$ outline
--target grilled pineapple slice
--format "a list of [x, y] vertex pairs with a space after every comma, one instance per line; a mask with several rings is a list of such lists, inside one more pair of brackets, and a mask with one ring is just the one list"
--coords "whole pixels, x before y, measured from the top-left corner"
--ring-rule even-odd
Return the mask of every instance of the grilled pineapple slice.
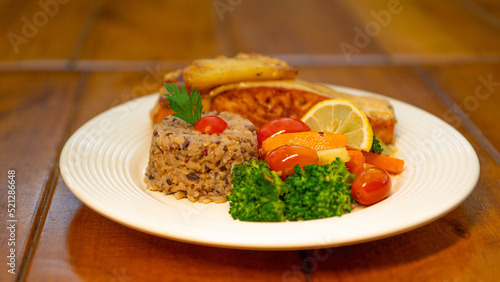
[[285, 62], [276, 58], [271, 57], [259, 54], [251, 54], [241, 53], [232, 58], [222, 56], [211, 59], [201, 59], [193, 61], [190, 65], [183, 70], [183, 78], [187, 89], [192, 89], [196, 86], [199, 92], [205, 92], [219, 85], [228, 84], [243, 81], [253, 81], [274, 80], [291, 79], [295, 78], [297, 74], [297, 70], [291, 67]]

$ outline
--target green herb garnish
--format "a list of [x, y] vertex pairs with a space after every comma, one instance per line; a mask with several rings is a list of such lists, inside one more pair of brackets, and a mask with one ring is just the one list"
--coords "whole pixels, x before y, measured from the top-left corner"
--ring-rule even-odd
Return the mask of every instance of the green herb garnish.
[[165, 87], [172, 95], [164, 94], [170, 104], [170, 108], [176, 113], [172, 114], [172, 115], [181, 119], [189, 123], [194, 126], [194, 125], [201, 117], [202, 110], [203, 106], [201, 102], [201, 97], [196, 88], [192, 92], [189, 96], [183, 84], [180, 89], [176, 86], [172, 84], [165, 83]]
[[379, 140], [374, 136], [373, 135], [373, 139], [372, 148], [371, 146], [370, 152], [375, 152], [373, 153], [381, 154], [383, 151], [383, 147], [381, 145]]

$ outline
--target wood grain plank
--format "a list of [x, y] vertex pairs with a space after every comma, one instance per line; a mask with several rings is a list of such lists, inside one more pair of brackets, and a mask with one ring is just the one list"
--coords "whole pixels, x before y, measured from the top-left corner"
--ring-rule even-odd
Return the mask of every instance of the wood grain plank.
[[221, 47], [216, 37], [214, 18], [210, 2], [204, 1], [105, 1], [101, 6], [81, 53], [78, 58], [83, 59], [104, 60], [189, 60], [218, 54]]
[[72, 127], [72, 132], [82, 125], [92, 117], [110, 108], [131, 100], [148, 94], [157, 92], [163, 82], [163, 77], [164, 71], [159, 70], [155, 64], [144, 65], [144, 72], [99, 72], [90, 74], [85, 90], [85, 95], [83, 96], [79, 106], [75, 113], [75, 121]]
[[48, 0], [44, 1], [1, 1], [0, 17], [2, 24], [2, 33], [4, 36], [0, 37], [0, 61], [36, 60], [45, 59], [70, 59], [80, 36], [80, 32], [86, 20], [92, 5], [93, 1], [65, 1]]
[[[0, 94], [2, 101], [0, 105], [0, 150], [2, 157], [0, 161], [0, 169], [7, 182], [7, 170], [16, 170], [16, 181], [15, 240], [16, 269], [16, 276], [19, 273], [23, 256], [30, 246], [34, 228], [39, 224], [38, 219], [45, 200], [47, 190], [54, 187], [49, 187], [61, 142], [64, 137], [74, 101], [79, 75], [75, 73], [67, 73], [13, 72], [0, 75]], [[1, 248], [7, 248], [7, 240], [10, 234], [6, 230], [3, 221], [0, 239]], [[3, 215], [7, 213], [7, 187], [2, 192], [0, 207]], [[3, 270], [0, 274], [0, 280], [8, 281], [15, 276]], [[7, 255], [1, 257], [2, 264], [6, 266], [7, 260]]]
[[[500, 241], [497, 234], [500, 223], [500, 193], [496, 188], [500, 186], [500, 167], [465, 128], [458, 124], [457, 128], [471, 143], [479, 157], [481, 168], [480, 180], [470, 197], [459, 207], [437, 221], [412, 231], [393, 237], [368, 243], [329, 249], [312, 250], [307, 252], [303, 259], [303, 263], [300, 269], [309, 273], [313, 281], [365, 281], [369, 280], [406, 281], [492, 281], [500, 274], [495, 266], [500, 262]], [[310, 68], [299, 70], [303, 76], [309, 79], [319, 79], [323, 82], [331, 83], [364, 89], [399, 99], [424, 109], [441, 118], [447, 112], [447, 108], [441, 100], [424, 81], [409, 68], [401, 67], [376, 68], [372, 67], [359, 67], [355, 68], [326, 68], [320, 69]]]
[[499, 54], [500, 50], [496, 46], [500, 45], [499, 30], [454, 1], [434, 1], [430, 0], [414, 1], [386, 1], [365, 0], [361, 1], [343, 1], [350, 13], [355, 14], [364, 25], [360, 26], [365, 30], [366, 35], [376, 39], [382, 48], [388, 53], [392, 54], [409, 53], [424, 54], [428, 53], [447, 54]]
[[[495, 21], [494, 25], [500, 24], [500, 6], [498, 1], [492, 0], [462, 0], [464, 6], [468, 8], [473, 10], [481, 17], [485, 18], [485, 20], [493, 22]], [[494, 18], [489, 19], [493, 16]]]
[[[323, 54], [350, 55], [347, 45], [355, 45], [356, 38], [354, 29], [357, 23], [345, 9], [336, 2], [328, 1], [308, 1], [306, 6], [300, 1], [245, 1], [228, 13], [223, 24], [230, 24], [236, 50], [247, 52], [258, 52], [270, 54], [304, 54], [305, 56], [315, 54]], [[381, 54], [380, 50], [374, 41], [364, 43], [354, 55]]]
[[[108, 220], [87, 208], [70, 192], [63, 181], [59, 180], [46, 221], [26, 280], [31, 280], [40, 277], [52, 281], [65, 281], [81, 279], [88, 281], [132, 280], [167, 281], [187, 280], [192, 281], [252, 281], [261, 280], [274, 281], [279, 279], [301, 261], [299, 252], [265, 252], [232, 250], [200, 246], [172, 241], [141, 233]], [[136, 73], [120, 73], [104, 72], [90, 75], [87, 87], [76, 112], [75, 129], [100, 112], [124, 101], [135, 98], [134, 90], [138, 86], [157, 88], [159, 84], [153, 87], [153, 80], [148, 72]], [[148, 83], [144, 85], [145, 77]]]
[[449, 107], [446, 118], [453, 124], [457, 126], [463, 121], [455, 118], [451, 113], [458, 113], [471, 121], [479, 131], [476, 137], [480, 142], [483, 141], [488, 143], [492, 146], [491, 150], [497, 150], [491, 153], [498, 155], [500, 151], [500, 134], [496, 121], [500, 120], [500, 95], [497, 94], [500, 92], [500, 64], [469, 64], [471, 65], [449, 66], [435, 66], [426, 68], [435, 82], [439, 84], [449, 97], [453, 99], [455, 105]]
[[420, 95], [424, 91], [430, 91], [420, 80], [416, 78], [411, 68], [404, 66], [380, 66], [330, 67], [303, 67], [299, 68], [299, 78], [315, 82], [331, 84], [355, 88], [372, 92], [398, 99], [405, 102], [410, 102], [414, 105], [435, 114], [439, 117], [442, 116], [441, 108], [436, 102], [436, 97]]

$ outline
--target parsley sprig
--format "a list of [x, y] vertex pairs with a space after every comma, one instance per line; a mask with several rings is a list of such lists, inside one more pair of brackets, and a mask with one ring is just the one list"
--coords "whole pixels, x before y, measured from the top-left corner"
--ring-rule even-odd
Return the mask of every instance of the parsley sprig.
[[201, 102], [201, 97], [196, 88], [192, 92], [189, 96], [183, 84], [180, 89], [176, 86], [172, 84], [165, 83], [165, 87], [172, 95], [164, 94], [170, 104], [170, 108], [176, 113], [172, 114], [172, 115], [181, 119], [189, 123], [194, 126], [194, 125], [201, 117], [202, 110], [203, 106]]

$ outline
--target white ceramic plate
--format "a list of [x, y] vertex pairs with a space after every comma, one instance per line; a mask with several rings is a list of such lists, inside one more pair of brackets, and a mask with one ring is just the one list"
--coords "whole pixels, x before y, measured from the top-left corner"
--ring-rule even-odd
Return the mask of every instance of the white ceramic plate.
[[[463, 202], [473, 190], [479, 178], [479, 162], [474, 150], [465, 138], [451, 126], [427, 112], [397, 100], [390, 99], [394, 106], [398, 120], [395, 144], [399, 150], [399, 156], [405, 160], [405, 171], [398, 176], [392, 195], [378, 204], [338, 217], [298, 222], [268, 223], [242, 222], [232, 219], [228, 212], [229, 204], [208, 204], [192, 203], [187, 200], [178, 200], [158, 192], [146, 191], [143, 179], [144, 171], [147, 163], [152, 129], [148, 113], [157, 99], [157, 93], [122, 104], [95, 117], [74, 133], [64, 146], [60, 160], [60, 169], [64, 180], [74, 195], [90, 208], [107, 218], [134, 229], [158, 236], [191, 243], [230, 248], [271, 250], [320, 248], [352, 244], [383, 238], [411, 230], [430, 222], [447, 213]], [[349, 88], [331, 86], [341, 91], [358, 95], [376, 95], [367, 92]]]

